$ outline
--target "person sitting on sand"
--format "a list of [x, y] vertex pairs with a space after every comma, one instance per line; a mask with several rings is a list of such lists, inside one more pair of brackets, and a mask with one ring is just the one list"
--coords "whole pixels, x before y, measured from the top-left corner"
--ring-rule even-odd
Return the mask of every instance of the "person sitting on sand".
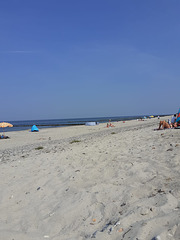
[[113, 126], [111, 122], [109, 126], [111, 127], [115, 127], [114, 124]]
[[169, 128], [167, 129], [171, 128], [171, 124], [170, 124], [165, 121], [160, 121], [158, 130], [163, 129]]
[[8, 139], [10, 137], [3, 135], [2, 136], [1, 134], [0, 139]]

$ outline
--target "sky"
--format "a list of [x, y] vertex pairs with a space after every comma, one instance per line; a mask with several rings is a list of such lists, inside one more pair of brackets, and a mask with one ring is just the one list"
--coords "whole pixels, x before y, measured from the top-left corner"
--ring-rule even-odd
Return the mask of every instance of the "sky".
[[1, 87], [0, 98], [0, 120], [22, 120], [97, 117], [168, 114], [177, 112], [180, 106], [180, 6], [180, 0], [52, 0], [0, 0], [0, 83]]

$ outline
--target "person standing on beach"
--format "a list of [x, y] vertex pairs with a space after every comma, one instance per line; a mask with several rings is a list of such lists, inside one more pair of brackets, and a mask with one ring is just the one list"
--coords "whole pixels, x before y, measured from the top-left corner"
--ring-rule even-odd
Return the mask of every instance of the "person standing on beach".
[[173, 124], [173, 126], [176, 121], [176, 114], [173, 115], [175, 116], [172, 116], [171, 120], [171, 124]]

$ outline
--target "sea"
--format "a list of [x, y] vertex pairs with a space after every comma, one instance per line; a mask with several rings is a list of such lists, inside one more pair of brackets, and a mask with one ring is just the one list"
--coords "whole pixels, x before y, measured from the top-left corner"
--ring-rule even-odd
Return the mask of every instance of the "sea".
[[144, 118], [144, 116], [138, 116], [130, 116], [110, 117], [100, 117], [88, 118], [84, 118], [64, 119], [53, 119], [41, 120], [37, 120], [11, 121], [7, 121], [14, 125], [10, 129], [9, 127], [5, 128], [6, 133], [7, 132], [11, 131], [15, 131], [30, 130], [33, 125], [35, 125], [40, 129], [45, 128], [64, 127], [79, 125], [85, 125], [86, 122], [90, 122], [105, 123], [111, 121], [111, 122], [124, 121], [142, 118]]

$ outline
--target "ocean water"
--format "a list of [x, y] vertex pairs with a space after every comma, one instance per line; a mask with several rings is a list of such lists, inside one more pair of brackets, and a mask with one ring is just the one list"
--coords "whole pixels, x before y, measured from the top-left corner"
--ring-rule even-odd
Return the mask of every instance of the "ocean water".
[[[13, 126], [12, 128], [6, 127], [5, 130], [6, 132], [13, 131], [30, 130], [33, 125], [36, 125], [39, 129], [43, 128], [60, 127], [64, 127], [76, 125], [85, 125], [86, 122], [95, 122], [104, 123], [109, 121], [110, 118], [111, 122], [122, 121], [137, 119], [145, 116], [121, 116], [119, 117], [102, 117], [88, 118], [84, 118], [66, 119], [58, 119], [40, 120], [34, 120], [16, 121], [10, 121], [10, 123], [14, 125]], [[1, 128], [0, 130], [1, 132]]]

